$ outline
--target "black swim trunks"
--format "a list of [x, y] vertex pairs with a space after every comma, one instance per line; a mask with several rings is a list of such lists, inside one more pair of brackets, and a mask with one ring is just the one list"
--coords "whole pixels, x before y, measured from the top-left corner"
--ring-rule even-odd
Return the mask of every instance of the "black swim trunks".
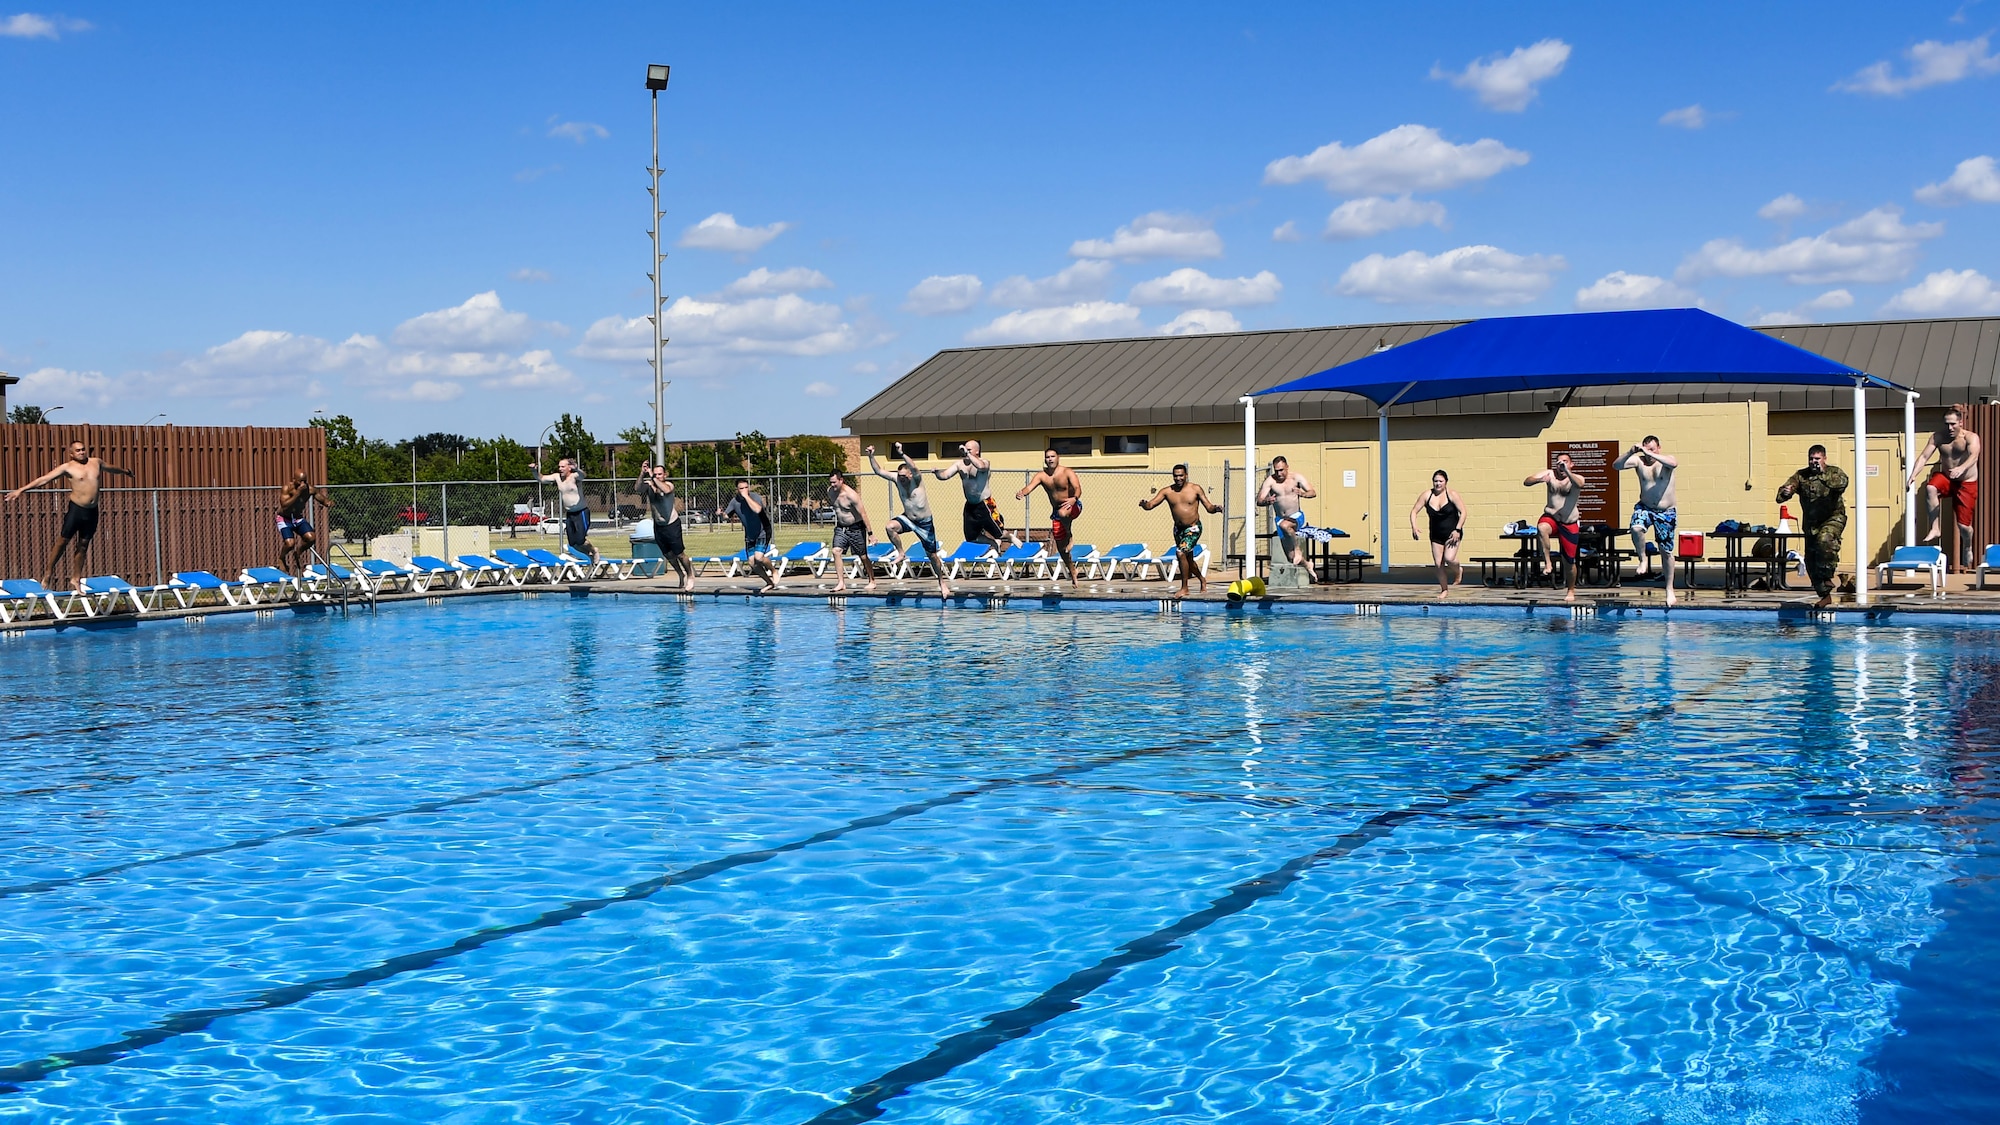
[[987, 500], [977, 500], [965, 502], [963, 514], [963, 538], [969, 542], [978, 542], [983, 540], [1002, 541], [1006, 540], [1006, 533], [996, 520]]
[[61, 538], [66, 540], [74, 536], [93, 538], [98, 530], [99, 510], [95, 504], [84, 506], [71, 501], [67, 506], [61, 530]]
[[680, 556], [686, 553], [682, 523], [678, 519], [663, 524], [656, 521], [654, 527], [656, 544], [664, 555], [668, 557]]

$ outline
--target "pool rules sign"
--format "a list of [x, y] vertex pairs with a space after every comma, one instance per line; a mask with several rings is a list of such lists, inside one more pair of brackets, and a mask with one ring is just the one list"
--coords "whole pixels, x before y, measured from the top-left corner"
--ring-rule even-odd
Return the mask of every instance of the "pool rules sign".
[[1578, 506], [1578, 520], [1582, 523], [1606, 523], [1615, 529], [1623, 525], [1620, 510], [1620, 474], [1611, 467], [1623, 451], [1617, 442], [1592, 441], [1588, 442], [1547, 442], [1547, 463], [1551, 468], [1558, 454], [1568, 454], [1575, 469], [1586, 482]]

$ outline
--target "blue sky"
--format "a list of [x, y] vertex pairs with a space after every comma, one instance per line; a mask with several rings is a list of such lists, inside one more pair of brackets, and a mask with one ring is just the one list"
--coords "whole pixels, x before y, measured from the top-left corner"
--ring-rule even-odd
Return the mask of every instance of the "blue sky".
[[559, 411], [579, 412], [601, 436], [647, 417], [647, 62], [674, 66], [662, 109], [671, 438], [837, 431], [839, 416], [938, 349], [977, 343], [1695, 303], [1743, 322], [2000, 313], [2000, 1], [1893, 5], [1080, 5], [92, 5], [0, 13], [0, 366], [25, 380], [12, 401], [64, 406], [61, 421], [298, 424], [323, 407], [388, 438], [438, 429], [532, 440]]

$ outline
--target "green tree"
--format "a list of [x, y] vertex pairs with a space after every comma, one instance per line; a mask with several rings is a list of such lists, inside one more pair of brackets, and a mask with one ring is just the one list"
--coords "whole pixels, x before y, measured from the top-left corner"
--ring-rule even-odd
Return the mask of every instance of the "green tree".
[[8, 421], [17, 424], [42, 424], [48, 420], [42, 407], [31, 405], [22, 405], [11, 408], [8, 415]]
[[572, 459], [587, 476], [594, 471], [602, 472], [603, 446], [585, 426], [581, 417], [564, 412], [552, 428], [543, 460], [543, 472], [554, 472], [554, 460], [565, 457]]
[[642, 464], [651, 460], [654, 432], [650, 423], [642, 422], [619, 431], [619, 438], [626, 444], [616, 459], [615, 474], [620, 481], [628, 482], [636, 479]]

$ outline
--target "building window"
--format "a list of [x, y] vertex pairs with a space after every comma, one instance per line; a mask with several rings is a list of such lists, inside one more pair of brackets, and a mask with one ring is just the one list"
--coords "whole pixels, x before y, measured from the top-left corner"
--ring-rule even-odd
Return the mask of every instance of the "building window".
[[1109, 435], [1105, 438], [1104, 449], [1105, 454], [1143, 454], [1149, 451], [1149, 435], [1140, 435]]
[[1077, 437], [1052, 437], [1048, 439], [1048, 446], [1061, 456], [1089, 456], [1092, 449], [1092, 439], [1089, 435]]
[[[914, 460], [920, 460], [929, 458], [930, 442], [926, 440], [905, 440], [900, 443], [905, 455]], [[892, 453], [895, 448], [892, 443]]]
[[965, 440], [948, 440], [941, 443], [941, 458], [947, 460], [960, 460], [964, 455]]

